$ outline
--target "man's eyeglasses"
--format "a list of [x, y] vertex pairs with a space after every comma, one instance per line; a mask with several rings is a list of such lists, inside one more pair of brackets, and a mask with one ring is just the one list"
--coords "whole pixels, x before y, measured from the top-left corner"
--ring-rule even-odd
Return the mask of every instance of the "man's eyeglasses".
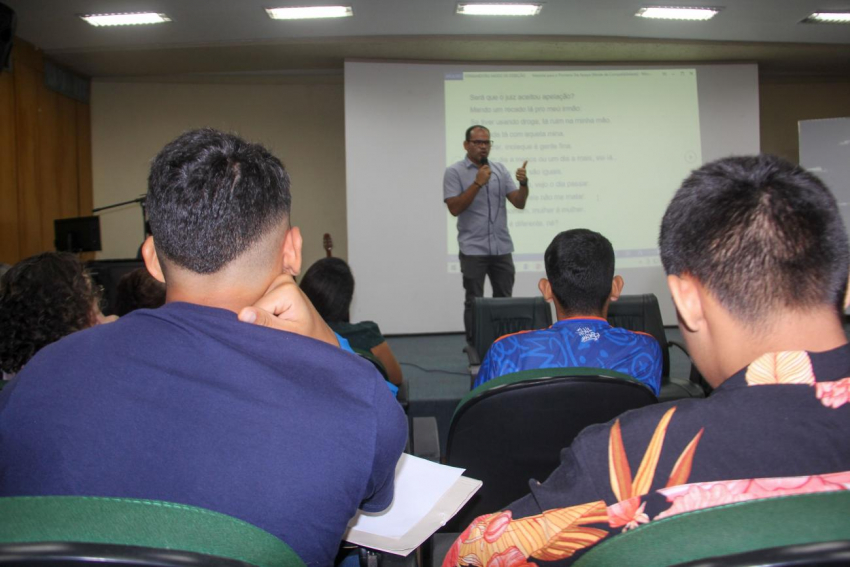
[[491, 140], [470, 140], [469, 143], [473, 144], [479, 147], [486, 147], [491, 146], [495, 143]]

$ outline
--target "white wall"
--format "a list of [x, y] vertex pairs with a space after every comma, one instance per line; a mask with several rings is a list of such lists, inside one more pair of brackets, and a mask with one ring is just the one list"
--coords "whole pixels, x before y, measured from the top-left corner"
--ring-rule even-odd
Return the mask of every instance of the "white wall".
[[[146, 192], [149, 162], [163, 146], [182, 132], [196, 127], [209, 126], [237, 133], [248, 140], [262, 143], [283, 161], [293, 180], [293, 224], [300, 226], [304, 237], [304, 268], [323, 255], [322, 236], [326, 231], [334, 237], [334, 256], [347, 258], [347, 235], [345, 205], [345, 159], [343, 113], [343, 87], [341, 77], [326, 77], [316, 81], [307, 76], [300, 82], [285, 84], [218, 84], [94, 81], [92, 85], [92, 137], [94, 206], [99, 207], [136, 198]], [[135, 258], [144, 233], [139, 205], [129, 205], [101, 213], [103, 250], [99, 258]]]

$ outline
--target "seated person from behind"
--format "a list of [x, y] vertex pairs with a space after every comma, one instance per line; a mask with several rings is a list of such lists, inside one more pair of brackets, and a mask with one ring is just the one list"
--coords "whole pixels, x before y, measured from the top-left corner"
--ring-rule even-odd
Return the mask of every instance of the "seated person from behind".
[[554, 303], [558, 321], [549, 328], [506, 335], [493, 343], [482, 362], [474, 387], [501, 376], [523, 370], [565, 367], [589, 367], [613, 370], [633, 377], [646, 385], [658, 396], [660, 387], [662, 356], [658, 342], [650, 335], [613, 327], [606, 320], [609, 303], [618, 299], [624, 284], [622, 277], [614, 274], [615, 259], [612, 244], [601, 234], [585, 229], [575, 229], [559, 233], [549, 245], [544, 256], [547, 278], [540, 279], [539, 288], [545, 299]]
[[4, 376], [9, 378], [16, 373], [42, 348], [74, 332], [115, 319], [103, 317], [99, 308], [100, 293], [82, 264], [76, 257], [68, 253], [46, 252], [20, 261], [6, 272], [0, 281], [0, 363]]
[[771, 156], [725, 158], [702, 166], [683, 182], [664, 214], [659, 241], [661, 257], [686, 344], [696, 366], [714, 390], [708, 398], [679, 400], [628, 411], [615, 421], [587, 427], [561, 455], [561, 464], [544, 483], [530, 482], [531, 494], [507, 506], [504, 511], [476, 518], [450, 550], [443, 565], [487, 565], [494, 559], [509, 564], [565, 565], [589, 547], [639, 525], [699, 509], [765, 497], [846, 489], [850, 482], [850, 350], [842, 323], [850, 263], [847, 235], [835, 199], [819, 179], [799, 167]]
[[123, 316], [137, 309], [155, 309], [164, 305], [166, 297], [165, 285], [151, 276], [146, 268], [137, 268], [121, 277], [118, 283], [116, 291], [116, 315]]
[[299, 283], [300, 287], [322, 317], [334, 331], [347, 340], [353, 349], [371, 352], [383, 364], [390, 382], [398, 387], [402, 382], [402, 372], [399, 364], [376, 323], [371, 321], [363, 321], [351, 324], [349, 314], [354, 292], [355, 282], [349, 266], [344, 260], [337, 258], [323, 258], [314, 263], [307, 271]]
[[[312, 308], [313, 338], [276, 329], [277, 318], [254, 308], [281, 289], [296, 289], [293, 278], [301, 268], [300, 230], [290, 226], [290, 180], [280, 161], [261, 146], [212, 129], [189, 131], [165, 146], [152, 163], [146, 202], [152, 231], [143, 248], [147, 269], [167, 287], [167, 304], [155, 310], [136, 310], [114, 323], [79, 332], [42, 350], [0, 394], [0, 496], [39, 495], [80, 495], [155, 499], [198, 506], [233, 516], [265, 529], [289, 544], [308, 565], [331, 565], [347, 523], [359, 508], [377, 513], [392, 502], [395, 466], [406, 442], [406, 419], [373, 365], [339, 348], [334, 335]], [[287, 314], [292, 304], [272, 309], [274, 315]], [[257, 324], [242, 322], [249, 311]]]

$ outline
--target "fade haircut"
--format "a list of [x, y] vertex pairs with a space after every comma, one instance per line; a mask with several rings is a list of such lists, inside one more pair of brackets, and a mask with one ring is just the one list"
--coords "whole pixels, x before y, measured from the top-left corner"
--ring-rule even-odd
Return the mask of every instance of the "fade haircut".
[[599, 233], [586, 229], [574, 229], [559, 233], [546, 249], [544, 258], [547, 277], [551, 285], [553, 293], [564, 312], [569, 316], [601, 314], [611, 294], [615, 263], [614, 250], [609, 240]]
[[803, 309], [826, 304], [841, 312], [848, 278], [848, 240], [835, 198], [818, 178], [803, 169], [775, 156], [760, 155], [751, 157], [732, 157], [709, 163], [691, 173], [674, 196], [663, 218], [659, 240], [662, 261], [666, 272], [675, 275], [689, 274], [698, 279], [732, 315], [744, 323], [756, 324], [780, 308]]
[[481, 129], [487, 131], [488, 134], [490, 134], [490, 130], [486, 127], [482, 125], [473, 125], [468, 128], [465, 133], [465, 141], [469, 142], [470, 140], [471, 142], [471, 132], [475, 129]]
[[318, 260], [307, 270], [300, 283], [300, 287], [322, 317], [326, 322], [349, 322], [350, 317], [349, 313], [354, 291], [355, 284], [352, 272], [344, 260], [332, 257]]
[[291, 205], [290, 182], [282, 163], [259, 144], [248, 143], [234, 135], [207, 128], [186, 132], [164, 147], [153, 161], [148, 181], [147, 207], [157, 252], [175, 264], [199, 274], [213, 274], [239, 256], [271, 230], [278, 227], [288, 219]]

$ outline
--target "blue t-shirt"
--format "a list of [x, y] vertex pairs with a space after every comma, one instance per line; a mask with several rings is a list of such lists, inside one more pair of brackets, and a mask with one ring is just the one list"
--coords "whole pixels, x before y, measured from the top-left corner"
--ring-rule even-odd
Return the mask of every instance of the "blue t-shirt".
[[480, 368], [474, 387], [503, 375], [528, 369], [567, 367], [588, 367], [608, 369], [628, 374], [651, 388], [655, 394], [659, 394], [662, 365], [662, 353], [656, 340], [649, 335], [611, 326], [605, 319], [594, 317], [580, 317], [561, 320], [546, 329], [518, 333], [501, 337], [490, 347]]
[[241, 322], [229, 311], [185, 303], [172, 303], [156, 310], [138, 310], [113, 323], [72, 334], [40, 351], [0, 394], [0, 495], [85, 495], [156, 499], [199, 506], [234, 516], [268, 531], [285, 541], [310, 565], [331, 565], [347, 523], [358, 508], [373, 512], [385, 509], [392, 501], [395, 464], [405, 445], [407, 433], [405, 416], [374, 367], [363, 359], [317, 340]]

